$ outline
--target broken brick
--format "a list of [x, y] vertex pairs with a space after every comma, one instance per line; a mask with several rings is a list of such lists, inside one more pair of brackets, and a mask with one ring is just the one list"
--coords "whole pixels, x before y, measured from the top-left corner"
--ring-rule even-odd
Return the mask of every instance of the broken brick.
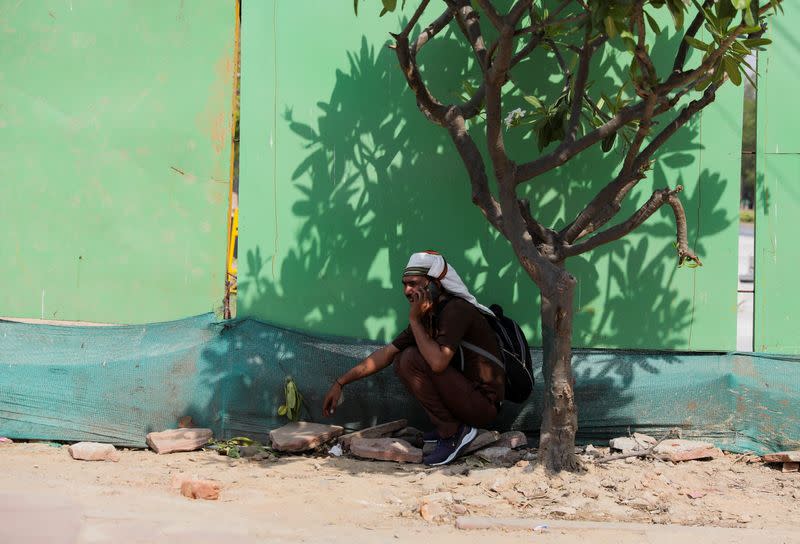
[[329, 425], [314, 423], [299, 421], [301, 422], [293, 422], [274, 430], [270, 431], [270, 437], [272, 444], [272, 448], [276, 450], [290, 452], [299, 452], [313, 449], [341, 435], [344, 430], [342, 426]]
[[216, 500], [219, 498], [220, 488], [220, 484], [217, 482], [209, 480], [184, 480], [181, 484], [181, 494], [189, 498], [194, 499]]
[[722, 451], [711, 443], [679, 439], [675, 439], [662, 442], [653, 449], [654, 453], [659, 455], [662, 459], [674, 462], [722, 457], [724, 455]]
[[416, 463], [421, 463], [423, 459], [423, 453], [421, 449], [414, 447], [404, 440], [395, 438], [356, 438], [351, 441], [350, 446], [350, 450], [353, 455], [364, 458], [389, 461]]
[[213, 435], [211, 429], [197, 428], [183, 428], [179, 429], [171, 429], [159, 432], [152, 432], [147, 434], [146, 439], [147, 445], [158, 454], [193, 451], [199, 449], [209, 442]]

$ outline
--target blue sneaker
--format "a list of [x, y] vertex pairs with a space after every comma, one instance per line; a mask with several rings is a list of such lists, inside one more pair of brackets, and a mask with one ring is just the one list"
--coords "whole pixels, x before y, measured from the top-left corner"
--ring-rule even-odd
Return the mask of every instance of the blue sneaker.
[[477, 430], [469, 425], [462, 424], [459, 429], [453, 437], [446, 439], [439, 439], [433, 452], [425, 456], [423, 461], [425, 465], [432, 466], [438, 466], [447, 464], [454, 460], [477, 436]]

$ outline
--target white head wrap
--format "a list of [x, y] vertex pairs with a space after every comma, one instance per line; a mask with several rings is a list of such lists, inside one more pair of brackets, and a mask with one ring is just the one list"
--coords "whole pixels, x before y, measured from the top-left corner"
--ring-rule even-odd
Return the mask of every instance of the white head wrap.
[[445, 290], [451, 294], [463, 299], [473, 305], [480, 311], [489, 315], [494, 315], [492, 311], [480, 304], [470, 292], [454, 268], [447, 263], [442, 255], [435, 252], [427, 251], [412, 254], [404, 272], [403, 276], [424, 275], [438, 279]]

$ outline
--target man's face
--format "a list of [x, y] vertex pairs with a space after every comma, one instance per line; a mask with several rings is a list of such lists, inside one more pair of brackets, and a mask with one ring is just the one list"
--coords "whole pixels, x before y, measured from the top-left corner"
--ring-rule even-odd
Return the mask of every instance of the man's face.
[[427, 287], [429, 280], [426, 276], [407, 276], [402, 279], [404, 294], [407, 299], [412, 302], [411, 296], [414, 292], [418, 292]]

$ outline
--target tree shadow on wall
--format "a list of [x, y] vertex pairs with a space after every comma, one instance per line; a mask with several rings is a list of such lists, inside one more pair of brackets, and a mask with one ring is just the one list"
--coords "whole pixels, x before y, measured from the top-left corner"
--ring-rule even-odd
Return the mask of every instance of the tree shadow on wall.
[[[316, 104], [321, 112], [315, 124], [301, 121], [288, 103], [282, 117], [308, 154], [278, 183], [290, 183], [302, 196], [291, 204], [291, 214], [302, 221], [292, 246], [273, 275], [268, 256], [257, 246], [247, 251], [239, 287], [244, 296], [243, 313], [321, 335], [334, 334], [387, 341], [405, 324], [407, 307], [398, 279], [410, 253], [427, 248], [441, 250], [480, 300], [499, 303], [533, 332], [531, 345], [539, 344], [538, 291], [518, 264], [506, 241], [491, 229], [470, 201], [470, 188], [464, 168], [444, 130], [429, 123], [417, 109], [398, 70], [394, 52], [368, 45], [365, 37], [359, 53], [348, 53], [349, 68], [339, 71], [329, 98]], [[691, 327], [691, 295], [675, 275], [690, 271], [674, 271], [674, 218], [663, 210], [635, 235], [569, 261], [567, 266], [579, 279], [575, 325], [575, 346], [603, 346], [665, 350], [685, 348], [686, 331]], [[551, 225], [575, 214], [612, 175], [618, 163], [619, 150], [607, 154], [594, 150], [549, 175], [545, 183], [529, 184], [527, 192], [537, 214]], [[660, 365], [679, 363], [678, 357], [664, 354], [627, 360], [623, 357], [575, 360], [578, 399], [604, 398], [604, 403], [581, 407], [595, 421], [637, 400], [625, 393], [639, 372], [658, 374]], [[653, 188], [676, 183], [664, 167], [685, 168], [693, 163], [698, 131], [690, 126], [664, 150], [651, 178], [626, 202], [621, 218], [635, 211], [637, 197], [646, 197]], [[472, 66], [451, 33], [442, 48], [428, 47], [423, 54], [427, 66], [448, 65], [435, 84], [441, 95], [457, 95]], [[699, 207], [701, 185], [704, 199], [703, 235], [716, 234], [728, 224], [718, 198], [724, 190], [724, 179], [705, 170], [697, 186], [683, 197], [687, 210]], [[301, 384], [315, 418], [320, 418], [321, 397], [345, 360], [334, 352], [305, 359], [292, 357], [300, 365], [314, 364], [317, 374]], [[414, 405], [402, 391], [382, 384], [395, 378], [386, 372], [363, 385], [373, 398], [384, 395], [382, 406], [394, 414], [398, 405]], [[539, 406], [534, 402], [509, 412], [504, 419], [532, 431], [538, 428]], [[338, 420], [356, 426], [370, 423], [377, 409], [366, 404]], [[700, 256], [706, 252], [696, 224], [690, 223], [690, 238]], [[519, 149], [536, 144], [509, 132], [509, 147]], [[602, 59], [609, 74], [621, 69], [613, 55]]]

